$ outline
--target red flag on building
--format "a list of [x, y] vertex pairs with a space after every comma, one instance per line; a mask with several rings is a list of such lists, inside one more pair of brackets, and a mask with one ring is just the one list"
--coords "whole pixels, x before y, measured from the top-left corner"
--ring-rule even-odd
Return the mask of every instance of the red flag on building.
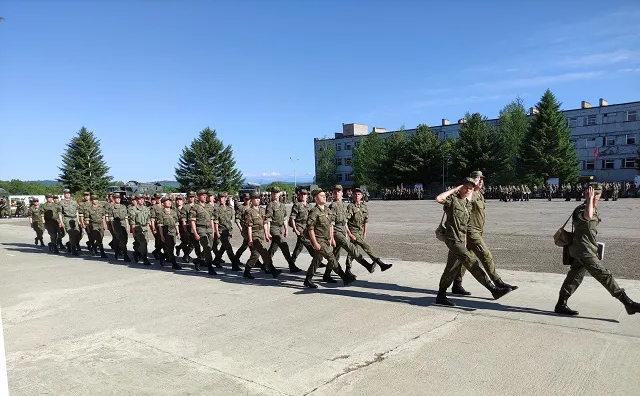
[[597, 160], [599, 153], [598, 148], [595, 148], [593, 152], [594, 160]]

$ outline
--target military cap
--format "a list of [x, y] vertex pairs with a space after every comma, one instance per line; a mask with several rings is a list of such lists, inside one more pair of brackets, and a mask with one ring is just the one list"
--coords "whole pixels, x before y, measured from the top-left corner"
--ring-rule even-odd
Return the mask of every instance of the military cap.
[[134, 197], [134, 199], [142, 199], [145, 197], [141, 194], [135, 194]]
[[250, 194], [248, 193], [244, 193], [242, 196], [243, 200], [251, 199], [250, 198]]
[[308, 195], [309, 193], [310, 192], [305, 189], [301, 189], [298, 193], [300, 195]]
[[197, 195], [195, 191], [189, 191], [187, 195], [187, 197], [195, 197]]
[[342, 191], [343, 189], [343, 188], [340, 184], [336, 184], [335, 186], [334, 184], [333, 190], [336, 191]]
[[271, 187], [270, 192], [273, 193], [277, 193], [281, 192], [280, 188], [276, 186], [272, 186], [274, 187]]
[[92, 200], [98, 200], [98, 197], [94, 195], [91, 195], [90, 198]]
[[112, 192], [108, 192], [107, 196], [113, 196], [113, 193]]
[[184, 197], [183, 196], [179, 194], [180, 195], [177, 195], [175, 199], [176, 201], [179, 200], [184, 200]]
[[198, 197], [199, 195], [203, 195], [203, 194], [205, 195], [209, 193], [206, 190], [202, 189], [197, 192]]
[[59, 199], [59, 196], [55, 194], [54, 194], [51, 196], [55, 199]]
[[593, 188], [595, 193], [597, 194], [601, 194], [603, 190], [602, 184], [601, 184], [597, 182], [591, 182], [588, 186]]
[[69, 193], [72, 192], [68, 189], [65, 189], [64, 188], [63, 193]]
[[476, 186], [475, 181], [474, 179], [470, 177], [467, 177], [463, 179], [461, 184], [471, 184], [472, 186]]
[[483, 178], [485, 177], [481, 171], [479, 170], [471, 172], [470, 177], [472, 178], [476, 178], [478, 177]]
[[362, 190], [359, 188], [357, 187], [353, 189], [353, 192], [356, 193], [362, 193]]
[[153, 196], [153, 198], [159, 199], [157, 198], [162, 198], [162, 194], [158, 193], [154, 193]]
[[213, 190], [209, 190], [208, 192], [207, 190], [207, 195], [211, 196], [215, 196], [216, 194]]
[[35, 201], [39, 202], [39, 198], [36, 197], [31, 200], [34, 201], [35, 203]]
[[122, 198], [120, 194], [114, 194], [113, 197], [115, 199], [120, 199]]
[[253, 199], [260, 198], [260, 193], [256, 191], [254, 191], [250, 193], [250, 198]]
[[86, 191], [82, 193], [84, 194], [82, 195], [91, 195], [90, 192]]
[[228, 193], [226, 192], [219, 192], [218, 195], [218, 197], [228, 197]]
[[312, 196], [314, 197], [320, 193], [325, 191], [321, 188], [316, 188], [318, 189], [314, 189], [311, 193]]
[[170, 201], [171, 201], [171, 197], [167, 195], [168, 196], [165, 196], [161, 198], [161, 202]]

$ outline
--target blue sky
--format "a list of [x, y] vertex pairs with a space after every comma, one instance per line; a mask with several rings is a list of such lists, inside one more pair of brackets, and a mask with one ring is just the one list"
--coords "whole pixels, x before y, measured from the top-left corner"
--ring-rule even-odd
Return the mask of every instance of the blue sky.
[[118, 1], [96, 0], [57, 1], [4, 0], [0, 8], [0, 66], [0, 179], [56, 179], [64, 146], [84, 124], [98, 136], [115, 180], [171, 180], [180, 151], [205, 127], [215, 128], [224, 143], [232, 145], [238, 166], [250, 182], [291, 179], [294, 167], [290, 157], [299, 158], [296, 168], [299, 179], [309, 179], [313, 172], [313, 137], [331, 137], [345, 123], [355, 122], [393, 129], [421, 124], [438, 125], [441, 118], [456, 120], [471, 110], [493, 118], [505, 104], [520, 95], [528, 106], [534, 105], [546, 88], [551, 88], [566, 109], [579, 107], [581, 99], [595, 104], [601, 96], [613, 104], [640, 100], [640, 4], [636, 1], [543, 1], [535, 3], [510, 1], [312, 1], [160, 1], [146, 0]]

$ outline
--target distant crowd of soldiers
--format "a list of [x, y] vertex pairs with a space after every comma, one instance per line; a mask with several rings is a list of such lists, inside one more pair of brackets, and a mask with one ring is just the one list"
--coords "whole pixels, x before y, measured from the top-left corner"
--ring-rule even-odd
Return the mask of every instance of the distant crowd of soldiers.
[[[588, 183], [578, 183], [574, 184], [567, 184], [557, 185], [553, 184], [543, 185], [535, 185], [529, 186], [524, 184], [518, 185], [509, 185], [485, 186], [485, 199], [497, 199], [504, 202], [517, 201], [528, 201], [533, 198], [536, 199], [564, 199], [569, 202], [572, 198], [580, 202], [583, 198], [583, 193]], [[603, 193], [602, 198], [606, 201], [611, 200], [615, 201], [621, 198], [625, 198], [640, 197], [639, 184], [630, 182], [611, 182], [609, 183], [601, 183], [603, 187]], [[422, 188], [411, 188], [397, 187], [394, 189], [384, 189], [381, 197], [385, 200], [420, 200], [428, 198]]]
[[[129, 205], [123, 204], [120, 194], [108, 194], [107, 201], [100, 201], [97, 196], [84, 192], [79, 203], [72, 199], [69, 189], [63, 190], [63, 200], [56, 195], [46, 195], [46, 202], [42, 206], [36, 197], [27, 213], [31, 225], [36, 233], [35, 244], [44, 246], [43, 235], [46, 229], [50, 239], [48, 246], [50, 253], [59, 254], [62, 250], [77, 257], [82, 250], [80, 243], [84, 233], [88, 235], [86, 245], [90, 255], [107, 258], [103, 244], [106, 229], [111, 233], [110, 245], [117, 259], [122, 258], [124, 262], [132, 262], [128, 249], [129, 233], [133, 238], [133, 262], [150, 265], [147, 248], [149, 242], [154, 241], [152, 255], [163, 267], [165, 262], [171, 263], [173, 270], [182, 270], [176, 259], [183, 252], [182, 263], [193, 263], [194, 270], [199, 271], [201, 266], [206, 266], [210, 275], [217, 275], [215, 268], [222, 268], [224, 253], [231, 260], [231, 271], [241, 271], [240, 258], [247, 248], [252, 253], [245, 265], [243, 276], [248, 279], [255, 279], [250, 270], [256, 265], [276, 279], [282, 271], [274, 267], [272, 259], [277, 250], [282, 251], [291, 273], [303, 271], [296, 266], [296, 260], [304, 247], [313, 256], [304, 283], [306, 287], [317, 288], [312, 279], [318, 267], [326, 266], [323, 281], [329, 283], [337, 282], [330, 276], [332, 271], [339, 275], [346, 285], [357, 279], [351, 271], [351, 264], [354, 259], [372, 273], [377, 266], [383, 271], [392, 267], [381, 260], [365, 240], [368, 221], [368, 209], [362, 200], [363, 192], [357, 188], [352, 191], [353, 202], [346, 207], [342, 200], [342, 186], [336, 185], [332, 191], [333, 202], [325, 207], [327, 195], [321, 188], [313, 192], [315, 206], [308, 203], [309, 191], [301, 190], [288, 217], [281, 191], [276, 187], [271, 189], [268, 197], [256, 191], [242, 196], [242, 203], [232, 204], [227, 193], [202, 190], [188, 193], [185, 199], [182, 194], [145, 196], [140, 194], [134, 196]], [[234, 254], [230, 241], [235, 227], [240, 231], [244, 242]], [[292, 253], [285, 239], [288, 235], [289, 226], [296, 235], [297, 241]], [[341, 248], [347, 252], [346, 270], [342, 270], [338, 262]], [[372, 260], [371, 264], [365, 259], [359, 249], [365, 252]], [[266, 208], [260, 205], [267, 200]], [[66, 244], [61, 241], [68, 236]]]

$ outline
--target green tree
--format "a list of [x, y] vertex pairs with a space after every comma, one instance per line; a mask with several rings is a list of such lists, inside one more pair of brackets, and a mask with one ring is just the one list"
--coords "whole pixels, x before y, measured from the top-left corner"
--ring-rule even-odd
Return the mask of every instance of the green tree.
[[92, 192], [101, 193], [105, 192], [112, 178], [108, 175], [109, 169], [102, 155], [100, 145], [100, 140], [96, 138], [93, 132], [88, 130], [83, 126], [67, 145], [67, 149], [62, 156], [62, 164], [59, 168], [60, 172], [59, 176], [57, 180], [66, 188], [70, 189], [74, 194], [78, 192], [88, 190]]
[[384, 152], [384, 143], [377, 133], [373, 132], [359, 140], [357, 147], [353, 149], [352, 162], [354, 185], [358, 186], [365, 185], [369, 189], [374, 191], [378, 190], [382, 187], [379, 183], [380, 162], [379, 161]]
[[438, 180], [440, 173], [440, 143], [438, 137], [424, 123], [417, 126], [415, 134], [408, 137], [405, 149], [401, 156], [399, 157], [400, 161], [396, 164], [396, 168], [401, 172], [401, 176], [404, 182], [411, 183], [422, 183], [426, 185]]
[[336, 150], [331, 140], [323, 140], [319, 145], [316, 157], [316, 176], [315, 178], [316, 184], [322, 188], [330, 188], [337, 183], [336, 172], [337, 167], [335, 158]]
[[180, 185], [180, 191], [186, 191], [202, 189], [213, 189], [217, 191], [237, 192], [244, 181], [241, 171], [236, 168], [231, 145], [225, 146], [217, 137], [216, 131], [207, 127], [201, 131], [198, 137], [194, 139], [189, 147], [184, 147], [175, 170], [176, 180]]
[[437, 162], [434, 166], [434, 171], [437, 170], [438, 175], [437, 182], [444, 184], [443, 191], [446, 187], [457, 183], [458, 179], [452, 183], [450, 175], [457, 173], [457, 168], [452, 166], [454, 158], [456, 158], [456, 144], [457, 140], [453, 138], [449, 138], [439, 142], [437, 158]]
[[404, 179], [406, 175], [405, 166], [407, 159], [407, 153], [409, 140], [403, 125], [398, 132], [391, 134], [383, 140], [384, 148], [382, 156], [378, 160], [379, 163], [376, 175], [379, 186], [392, 188], [409, 181]]
[[536, 106], [538, 113], [531, 122], [528, 132], [523, 142], [518, 169], [522, 180], [529, 183], [541, 184], [551, 177], [558, 177], [562, 183], [575, 183], [579, 178], [577, 154], [573, 144], [570, 140], [571, 133], [564, 116], [560, 111], [560, 104], [548, 88]]
[[501, 145], [502, 144], [501, 137], [492, 126], [487, 123], [487, 119], [478, 113], [471, 114], [467, 114], [465, 118], [465, 123], [461, 126], [458, 139], [455, 146], [454, 161], [457, 165], [455, 171], [456, 178], [461, 179], [468, 176], [473, 170], [479, 170], [489, 175], [496, 175], [505, 164], [505, 159], [500, 155]]
[[27, 181], [22, 181], [17, 179], [13, 179], [10, 181], [0, 181], [0, 188], [2, 188], [12, 195], [29, 195], [62, 194], [63, 186], [59, 184], [46, 185], [42, 183]]
[[282, 192], [287, 192], [287, 193], [289, 197], [293, 197], [295, 195], [294, 188], [293, 184], [288, 183], [280, 181], [275, 181], [261, 187], [263, 192], [264, 191], [268, 191], [267, 192], [273, 187], [278, 187], [281, 191]]
[[522, 98], [518, 97], [516, 99], [505, 106], [500, 112], [499, 124], [497, 132], [500, 137], [501, 146], [498, 155], [503, 158], [504, 165], [497, 173], [494, 178], [496, 184], [509, 184], [518, 182], [518, 175], [516, 171], [523, 140], [527, 134], [529, 126], [529, 121]]

